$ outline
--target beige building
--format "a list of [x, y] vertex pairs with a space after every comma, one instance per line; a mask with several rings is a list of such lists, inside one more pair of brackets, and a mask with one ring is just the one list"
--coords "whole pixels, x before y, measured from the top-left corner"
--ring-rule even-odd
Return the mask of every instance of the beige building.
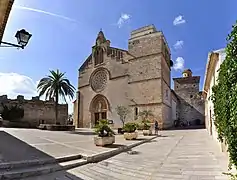
[[120, 127], [121, 123], [116, 111], [116, 107], [120, 104], [129, 108], [130, 112], [126, 120], [131, 121], [135, 120], [139, 112], [143, 110], [151, 110], [155, 116], [155, 119], [159, 120], [163, 127], [168, 127], [172, 126], [171, 110], [170, 67], [170, 51], [168, 45], [162, 32], [157, 30], [153, 25], [150, 25], [136, 30], [132, 31], [128, 43], [128, 50], [112, 47], [109, 40], [106, 39], [102, 31], [100, 31], [96, 39], [96, 44], [92, 47], [92, 51], [79, 70], [78, 96], [76, 101], [74, 104], [74, 124], [78, 127], [93, 127], [101, 118], [113, 120], [115, 127]]
[[14, 0], [0, 0], [0, 43], [2, 40], [4, 32], [7, 22], [10, 12], [12, 8], [12, 6], [14, 2]]
[[[7, 95], [4, 95], [0, 96], [0, 112], [1, 114], [3, 110], [3, 106], [7, 106], [9, 110], [10, 109], [16, 105], [24, 110], [24, 116], [21, 120], [22, 124], [28, 123], [26, 127], [30, 126], [31, 127], [35, 127], [41, 124], [54, 124], [55, 122], [55, 103], [52, 99], [48, 101], [44, 101], [40, 100], [38, 96], [34, 97], [33, 96], [31, 100], [24, 99], [24, 96], [20, 95], [17, 96], [17, 99], [8, 99]], [[59, 104], [58, 107], [58, 121], [61, 125], [65, 125], [67, 123], [68, 115], [68, 105], [66, 104]]]
[[218, 71], [222, 62], [224, 61], [226, 55], [225, 53], [225, 49], [221, 49], [209, 53], [208, 56], [207, 62], [205, 75], [204, 82], [205, 102], [205, 121], [206, 127], [208, 132], [218, 144], [223, 151], [225, 151], [223, 144], [221, 144], [217, 138], [218, 136], [216, 128], [214, 124], [215, 119], [214, 118], [214, 106], [212, 101], [210, 97], [211, 97], [212, 93], [212, 87], [217, 83], [218, 75], [219, 72]]

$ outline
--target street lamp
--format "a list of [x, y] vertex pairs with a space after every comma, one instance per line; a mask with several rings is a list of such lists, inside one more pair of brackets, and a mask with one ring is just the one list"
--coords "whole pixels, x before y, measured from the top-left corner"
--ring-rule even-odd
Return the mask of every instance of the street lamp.
[[15, 36], [17, 39], [18, 44], [15, 44], [6, 42], [0, 41], [0, 45], [3, 44], [8, 45], [6, 46], [1, 46], [4, 47], [16, 47], [24, 49], [24, 47], [28, 44], [29, 40], [30, 39], [32, 35], [24, 29], [17, 31], [16, 35]]

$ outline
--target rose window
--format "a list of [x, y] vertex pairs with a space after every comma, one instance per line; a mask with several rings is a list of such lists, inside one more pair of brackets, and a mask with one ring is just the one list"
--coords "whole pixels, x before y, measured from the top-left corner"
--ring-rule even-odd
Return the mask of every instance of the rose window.
[[107, 75], [106, 71], [102, 70], [98, 71], [92, 76], [91, 82], [91, 86], [92, 88], [95, 92], [99, 92], [101, 91], [106, 87], [107, 81]]

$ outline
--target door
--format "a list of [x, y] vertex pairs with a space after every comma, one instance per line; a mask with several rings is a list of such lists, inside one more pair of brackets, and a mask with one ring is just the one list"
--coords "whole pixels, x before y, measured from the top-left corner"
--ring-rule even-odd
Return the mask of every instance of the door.
[[107, 119], [107, 113], [106, 112], [102, 112], [101, 115], [102, 120], [103, 119]]
[[95, 113], [95, 124], [96, 126], [99, 122], [99, 118], [100, 120], [99, 116], [100, 114], [99, 113]]
[[212, 118], [211, 109], [209, 112], [210, 114], [209, 113], [210, 122], [209, 120], [210, 126], [210, 135], [212, 135]]

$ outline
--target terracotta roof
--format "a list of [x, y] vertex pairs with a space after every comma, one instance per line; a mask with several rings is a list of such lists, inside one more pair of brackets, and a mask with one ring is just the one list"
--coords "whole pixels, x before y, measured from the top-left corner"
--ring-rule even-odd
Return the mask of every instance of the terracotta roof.
[[12, 6], [14, 2], [14, 0], [0, 0], [0, 41], [2, 40], [5, 28], [6, 28], [6, 26], [9, 16]]

